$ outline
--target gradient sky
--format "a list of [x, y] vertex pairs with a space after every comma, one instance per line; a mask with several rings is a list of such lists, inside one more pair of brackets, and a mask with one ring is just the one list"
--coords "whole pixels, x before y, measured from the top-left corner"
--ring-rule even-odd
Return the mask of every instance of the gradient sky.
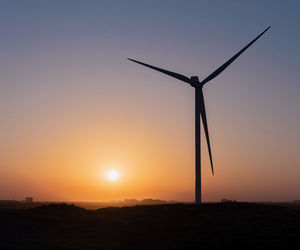
[[[271, 24], [271, 29], [218, 77], [204, 87], [204, 91], [216, 176], [211, 176], [206, 145], [202, 148], [203, 160], [203, 197], [205, 201], [217, 201], [223, 198], [253, 201], [271, 200], [276, 201], [300, 199], [300, 85], [299, 81], [300, 1], [82, 1], [0, 1], [0, 199], [22, 199], [26, 196], [33, 196], [36, 200], [100, 201], [130, 198], [155, 198], [172, 200], [190, 201], [194, 200], [194, 90], [186, 84], [126, 60], [130, 57], [189, 76], [198, 75], [202, 80]], [[120, 178], [115, 182], [109, 182], [105, 176], [109, 169], [119, 170]]]

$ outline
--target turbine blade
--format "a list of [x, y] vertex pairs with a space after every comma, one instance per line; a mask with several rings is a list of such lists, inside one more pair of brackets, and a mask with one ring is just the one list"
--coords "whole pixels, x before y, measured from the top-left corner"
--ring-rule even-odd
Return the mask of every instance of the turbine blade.
[[150, 68], [154, 70], [156, 70], [160, 72], [175, 78], [182, 81], [186, 82], [190, 84], [191, 83], [191, 79], [183, 75], [173, 72], [163, 69], [141, 62], [128, 58], [128, 60], [129, 60], [133, 62], [137, 63]]
[[204, 129], [207, 143], [210, 160], [212, 173], [214, 176], [214, 171], [212, 157], [210, 142], [208, 128], [206, 114], [204, 99], [203, 93], [201, 88], [201, 95], [199, 99], [200, 103], [200, 112], [202, 119]]
[[216, 70], [210, 75], [201, 82], [203, 84], [204, 84], [213, 79], [217, 76], [223, 71], [236, 59], [248, 48], [257, 40], [272, 26], [270, 26], [265, 30], [258, 36], [246, 46], [235, 55], [226, 62]]

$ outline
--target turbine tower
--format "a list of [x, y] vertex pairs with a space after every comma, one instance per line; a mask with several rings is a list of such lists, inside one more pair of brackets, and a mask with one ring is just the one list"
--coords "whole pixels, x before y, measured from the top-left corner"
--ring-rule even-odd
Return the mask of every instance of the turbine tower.
[[202, 81], [200, 82], [197, 76], [193, 76], [189, 78], [183, 75], [160, 68], [135, 60], [127, 58], [131, 61], [142, 65], [170, 76], [185, 82], [189, 84], [195, 88], [195, 203], [200, 205], [202, 201], [201, 192], [201, 134], [201, 130], [200, 117], [202, 117], [202, 121], [206, 138], [212, 173], [214, 176], [214, 171], [212, 157], [209, 135], [206, 114], [203, 92], [203, 86], [208, 82], [216, 77], [223, 71], [236, 59], [248, 48], [266, 32], [271, 26], [266, 29], [259, 35], [241, 50], [211, 74]]

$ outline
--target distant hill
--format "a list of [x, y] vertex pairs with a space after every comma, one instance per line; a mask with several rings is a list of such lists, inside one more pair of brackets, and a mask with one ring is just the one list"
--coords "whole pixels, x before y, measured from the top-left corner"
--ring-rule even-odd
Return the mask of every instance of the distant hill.
[[0, 249], [300, 249], [300, 209], [273, 205], [249, 203], [227, 202], [229, 203], [215, 203], [199, 205], [185, 204], [145, 205], [119, 208], [115, 207], [103, 208], [96, 210], [87, 210], [74, 205], [60, 204], [52, 204], [30, 209], [6, 210], [0, 211]]
[[[145, 205], [149, 205], [170, 204], [178, 203], [180, 202], [172, 201], [165, 201], [157, 199], [153, 199], [149, 198], [149, 199], [138, 200], [134, 199], [126, 199], [118, 201], [100, 202], [66, 202], [66, 204], [70, 204], [70, 205], [74, 204], [80, 207], [82, 207], [88, 209], [94, 209], [109, 207], [121, 207], [128, 206]], [[9, 200], [0, 200], [0, 210], [3, 209], [24, 209], [33, 208], [45, 205], [62, 203], [60, 202], [33, 202], [27, 203], [23, 201]]]
[[167, 201], [156, 199], [152, 199], [150, 198], [148, 199], [139, 200], [135, 199], [125, 199], [120, 201], [100, 202], [74, 202], [75, 205], [88, 209], [95, 209], [109, 207], [123, 207], [128, 206], [147, 205], [156, 205], [169, 204], [180, 203], [176, 201]]

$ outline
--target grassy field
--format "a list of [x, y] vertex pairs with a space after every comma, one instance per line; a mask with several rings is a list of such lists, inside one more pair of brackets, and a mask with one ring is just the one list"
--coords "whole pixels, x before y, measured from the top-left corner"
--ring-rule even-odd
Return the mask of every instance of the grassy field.
[[190, 204], [176, 204], [114, 208], [104, 208], [96, 210], [87, 210], [73, 205], [59, 204], [52, 204], [30, 209], [1, 209], [0, 214], [0, 249], [300, 249], [300, 211], [299, 206], [285, 206], [249, 203], [237, 203], [215, 203], [198, 206]]

